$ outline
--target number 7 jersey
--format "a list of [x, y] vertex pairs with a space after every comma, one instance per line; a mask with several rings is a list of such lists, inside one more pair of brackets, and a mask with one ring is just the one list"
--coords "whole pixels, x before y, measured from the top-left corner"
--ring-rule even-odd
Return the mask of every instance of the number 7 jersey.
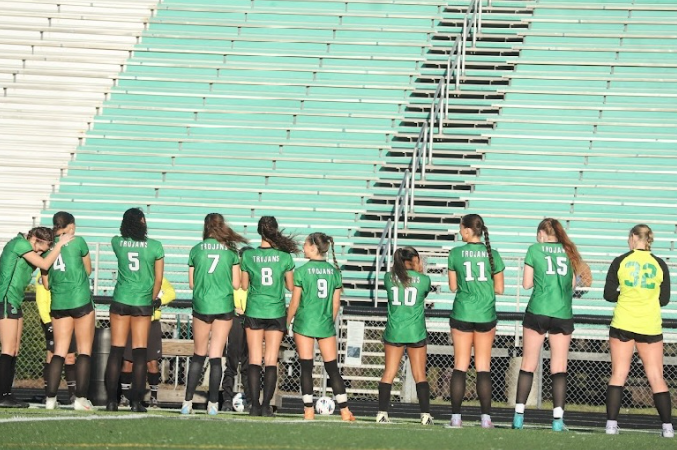
[[152, 293], [155, 280], [155, 261], [164, 258], [164, 251], [161, 243], [155, 240], [137, 241], [119, 236], [115, 236], [111, 241], [113, 249], [118, 261], [118, 275], [113, 297], [114, 301], [131, 306], [150, 306], [152, 302]]
[[431, 288], [431, 281], [428, 276], [409, 269], [407, 272], [410, 277], [410, 284], [406, 287], [399, 283], [394, 283], [390, 271], [384, 275], [384, 284], [387, 292], [388, 302], [388, 315], [386, 327], [382, 338], [387, 342], [395, 344], [414, 344], [426, 339], [427, 335], [425, 320], [425, 300]]
[[188, 265], [194, 268], [193, 277], [193, 309], [199, 314], [224, 314], [231, 313], [234, 309], [234, 303], [232, 279], [233, 267], [239, 264], [238, 254], [213, 238], [209, 238], [191, 248], [189, 256]]

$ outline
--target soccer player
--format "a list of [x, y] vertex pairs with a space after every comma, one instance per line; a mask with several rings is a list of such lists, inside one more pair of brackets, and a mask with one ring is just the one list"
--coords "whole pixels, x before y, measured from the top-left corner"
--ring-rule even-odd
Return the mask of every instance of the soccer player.
[[614, 259], [609, 269], [604, 290], [604, 298], [608, 301], [616, 303], [609, 333], [612, 368], [606, 399], [607, 419], [606, 434], [618, 434], [619, 430], [617, 423], [625, 381], [628, 375], [635, 347], [642, 361], [647, 378], [652, 390], [655, 405], [662, 423], [662, 437], [674, 438], [674, 432], [671, 420], [671, 397], [663, 377], [663, 339], [660, 307], [667, 305], [670, 299], [670, 281], [668, 268], [663, 260], [649, 252], [654, 238], [651, 228], [643, 224], [638, 224], [630, 230], [628, 241], [630, 251]]
[[[258, 248], [244, 252], [242, 256], [241, 267], [242, 272], [241, 287], [248, 291], [247, 307], [244, 322], [249, 353], [249, 369], [248, 380], [250, 384], [251, 400], [250, 415], [274, 416], [270, 402], [274, 394], [277, 382], [277, 364], [279, 349], [286, 327], [286, 306], [284, 289], [292, 291], [294, 262], [290, 253], [298, 253], [298, 246], [293, 238], [282, 233], [275, 218], [271, 216], [262, 216], [258, 223], [257, 230], [262, 242]], [[261, 362], [263, 358], [265, 363], [263, 403], [258, 402], [261, 388]], [[263, 344], [265, 340], [265, 359], [263, 353]]]
[[[158, 393], [160, 380], [159, 361], [162, 357], [162, 341], [161, 312], [160, 308], [154, 308], [148, 340], [147, 353], [147, 378], [150, 389], [150, 399], [149, 406], [156, 408], [159, 407], [158, 400]], [[123, 356], [123, 363], [120, 378], [122, 394], [120, 401], [119, 406], [129, 406], [129, 401], [132, 378], [133, 359], [131, 333], [128, 337], [127, 342]], [[157, 296], [161, 301], [161, 306], [165, 306], [174, 300], [176, 297], [175, 289], [167, 279], [163, 277], [162, 282], [161, 289]]]
[[533, 376], [546, 333], [548, 333], [551, 355], [550, 363], [553, 403], [553, 414], [552, 431], [561, 431], [565, 429], [563, 419], [567, 380], [567, 369], [568, 353], [574, 326], [572, 306], [573, 289], [576, 282], [576, 275], [580, 274], [584, 263], [575, 245], [569, 238], [559, 221], [552, 218], [546, 218], [539, 223], [537, 230], [537, 243], [530, 246], [526, 254], [523, 281], [524, 290], [533, 288], [523, 320], [523, 358], [520, 372], [518, 377], [515, 412], [512, 425], [515, 430], [523, 428], [525, 406], [533, 381]]
[[[48, 370], [54, 351], [54, 336], [51, 315], [50, 317], [51, 301], [51, 296], [50, 291], [43, 286], [41, 271], [38, 271], [35, 281], [35, 295], [36, 303], [41, 322], [46, 344], [46, 358], [43, 364], [43, 376], [45, 393], [47, 393]], [[65, 360], [64, 371], [68, 390], [69, 402], [71, 405], [75, 400], [75, 387], [76, 383], [75, 374], [75, 364], [76, 360], [75, 353], [77, 350], [75, 337], [73, 335]], [[45, 402], [47, 396], [45, 395]]]
[[[87, 397], [89, 385], [91, 363], [90, 358], [93, 344], [95, 325], [95, 315], [89, 281], [89, 276], [92, 270], [89, 248], [83, 237], [75, 236], [67, 246], [63, 247], [60, 254], [49, 270], [42, 270], [42, 285], [51, 292], [51, 306], [50, 313], [54, 335], [54, 354], [48, 367], [46, 409], [55, 409], [57, 405], [56, 397], [66, 356], [68, 355], [73, 335], [75, 333], [78, 355], [75, 366], [76, 383], [74, 410], [92, 411], [93, 407]], [[64, 234], [74, 234], [76, 228], [75, 219], [72, 214], [62, 211], [53, 215], [53, 227], [57, 243]]]
[[456, 293], [450, 318], [451, 335], [454, 348], [454, 368], [451, 379], [450, 388], [452, 407], [452, 415], [449, 427], [457, 428], [462, 426], [461, 413], [461, 405], [465, 395], [467, 370], [469, 366], [473, 347], [476, 372], [476, 390], [480, 401], [481, 417], [481, 427], [486, 428], [494, 428], [490, 417], [491, 407], [492, 386], [490, 369], [492, 348], [496, 331], [497, 318], [495, 304], [496, 294], [502, 294], [504, 290], [504, 272], [505, 266], [499, 253], [491, 248], [488, 229], [480, 215], [468, 214], [463, 217], [460, 224], [460, 234], [465, 245], [452, 249], [449, 254], [448, 263], [448, 277], [450, 290]]
[[[312, 233], [306, 239], [303, 247], [304, 255], [309, 261], [294, 272], [294, 287], [287, 315], [287, 328], [294, 320], [293, 329], [301, 370], [301, 385], [304, 407], [304, 420], [314, 420], [313, 395], [313, 377], [312, 379], [315, 340], [317, 340], [320, 351], [341, 416], [343, 421], [354, 421], [355, 419], [348, 407], [345, 384], [338, 367], [337, 356], [335, 321], [339, 311], [342, 286], [342, 277], [335, 255], [333, 238], [323, 233]], [[334, 265], [326, 262], [326, 256], [330, 246]]]
[[430, 414], [430, 389], [426, 374], [427, 350], [427, 332], [424, 312], [426, 298], [431, 289], [431, 280], [423, 271], [422, 261], [417, 251], [410, 246], [396, 249], [394, 254], [392, 271], [383, 276], [388, 299], [388, 314], [386, 327], [383, 336], [385, 352], [385, 369], [379, 384], [379, 409], [376, 419], [376, 423], [390, 423], [388, 412], [391, 396], [392, 383], [397, 373], [406, 348], [415, 382], [421, 414], [421, 425], [433, 425], [433, 420]]
[[62, 248], [73, 239], [72, 233], [63, 235], [50, 253], [43, 258], [42, 254], [51, 248], [53, 241], [53, 231], [45, 227], [37, 227], [32, 229], [26, 234], [20, 233], [14, 238], [5, 244], [0, 257], [0, 346], [1, 350], [0, 359], [0, 407], [11, 408], [27, 408], [28, 404], [15, 399], [11, 392], [23, 325], [23, 316], [21, 308], [25, 289], [30, 282], [35, 267], [46, 270], [55, 262]]
[[111, 347], [105, 373], [105, 383], [108, 397], [106, 411], [118, 411], [117, 392], [125, 345], [131, 329], [132, 340], [133, 372], [131, 395], [131, 410], [137, 412], [147, 412], [141, 402], [145, 389], [147, 370], [147, 346], [153, 310], [159, 308], [162, 302], [158, 297], [160, 291], [164, 268], [164, 252], [161, 242], [147, 238], [147, 226], [145, 216], [140, 208], [131, 208], [124, 213], [120, 228], [120, 236], [112, 237], [112, 246], [118, 262], [118, 276], [110, 309]]
[[185, 397], [180, 414], [189, 414], [193, 413], [192, 400], [196, 389], [199, 383], [205, 361], [208, 354], [210, 367], [207, 413], [212, 416], [218, 414], [218, 399], [222, 373], [222, 356], [234, 316], [233, 291], [240, 286], [240, 270], [237, 243], [247, 243], [246, 239], [231, 229], [226, 223], [222, 215], [217, 213], [211, 213], [204, 218], [203, 241], [193, 247], [189, 256], [189, 285], [193, 290], [193, 324], [194, 354], [191, 360], [187, 378]]

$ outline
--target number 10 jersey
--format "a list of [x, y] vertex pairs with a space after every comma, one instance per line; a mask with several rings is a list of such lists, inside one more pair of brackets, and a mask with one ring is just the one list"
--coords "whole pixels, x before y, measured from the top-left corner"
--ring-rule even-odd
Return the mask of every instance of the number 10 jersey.
[[428, 276], [409, 269], [407, 272], [410, 278], [410, 282], [408, 286], [393, 282], [391, 272], [384, 274], [384, 284], [387, 292], [388, 302], [388, 315], [386, 327], [382, 338], [387, 342], [395, 344], [414, 344], [426, 339], [427, 335], [424, 312], [425, 308], [425, 300], [431, 288], [431, 281]]

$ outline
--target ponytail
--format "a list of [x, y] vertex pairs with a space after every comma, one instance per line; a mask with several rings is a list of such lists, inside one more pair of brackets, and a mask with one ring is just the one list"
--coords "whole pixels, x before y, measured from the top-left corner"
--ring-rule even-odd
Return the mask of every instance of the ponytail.
[[324, 233], [318, 232], [308, 234], [307, 241], [316, 246], [319, 254], [325, 256], [331, 247], [333, 262], [336, 269], [340, 271], [340, 267], [337, 261], [335, 254], [335, 245], [334, 241], [332, 237]]
[[333, 237], [329, 236], [328, 236], [331, 246], [332, 257], [334, 265], [336, 268], [336, 269], [340, 271], [340, 268], [336, 258], [335, 251], [335, 245]]
[[492, 279], [494, 276], [495, 269], [494, 258], [492, 252], [489, 235], [488, 228], [485, 226], [483, 226], [484, 241], [487, 252], [490, 265]]
[[285, 252], [294, 254], [299, 253], [299, 247], [293, 235], [285, 235], [281, 232], [285, 230], [280, 230], [274, 216], [262, 216], [258, 224], [257, 230], [260, 236], [274, 248], [278, 249]]
[[73, 215], [67, 212], [63, 211], [59, 211], [53, 215], [53, 229], [55, 236], [58, 231], [64, 229], [69, 225], [75, 223], [75, 219]]
[[648, 225], [644, 224], [638, 224], [631, 229], [629, 234], [632, 235], [638, 236], [639, 239], [646, 242], [646, 250], [651, 251], [651, 245], [654, 241], [654, 237], [652, 229]]
[[226, 246], [233, 251], [237, 251], [237, 244], [240, 243], [244, 244], [248, 243], [247, 239], [236, 232], [229, 226], [227, 224], [223, 216], [218, 213], [210, 213], [204, 218], [203, 240], [210, 238], [216, 239], [220, 243]]
[[571, 241], [563, 227], [559, 221], [553, 218], [546, 218], [538, 225], [538, 231], [544, 230], [547, 235], [555, 237], [559, 243], [561, 243], [568, 257], [575, 274], [581, 274], [584, 268], [584, 263], [580, 254], [577, 249], [576, 245]]
[[418, 252], [412, 247], [408, 246], [399, 248], [395, 251], [393, 259], [393, 264], [390, 275], [393, 283], [398, 283], [404, 286], [409, 286], [411, 279], [407, 271], [406, 262], [410, 262], [416, 257], [420, 258]]

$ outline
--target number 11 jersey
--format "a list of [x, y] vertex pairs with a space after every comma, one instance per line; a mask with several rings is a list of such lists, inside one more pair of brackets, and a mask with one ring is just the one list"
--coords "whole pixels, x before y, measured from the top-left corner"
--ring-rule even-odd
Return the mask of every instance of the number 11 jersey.
[[155, 240], [137, 241], [119, 236], [115, 236], [111, 241], [113, 249], [118, 261], [118, 275], [113, 297], [114, 301], [130, 306], [150, 306], [152, 302], [152, 293], [155, 280], [155, 261], [164, 258], [164, 251], [161, 243]]
[[241, 270], [249, 274], [249, 283], [247, 305], [245, 315], [252, 318], [265, 319], [276, 319], [286, 315], [285, 289], [285, 273], [294, 270], [294, 263], [291, 254], [274, 248], [259, 248], [248, 250], [243, 253], [241, 263]]
[[383, 336], [384, 341], [394, 344], [414, 344], [426, 339], [427, 335], [424, 312], [425, 308], [425, 300], [431, 288], [431, 279], [427, 275], [411, 270], [406, 271], [411, 279], [408, 286], [393, 282], [391, 272], [384, 274], [384, 283], [388, 298], [388, 315], [386, 327]]

